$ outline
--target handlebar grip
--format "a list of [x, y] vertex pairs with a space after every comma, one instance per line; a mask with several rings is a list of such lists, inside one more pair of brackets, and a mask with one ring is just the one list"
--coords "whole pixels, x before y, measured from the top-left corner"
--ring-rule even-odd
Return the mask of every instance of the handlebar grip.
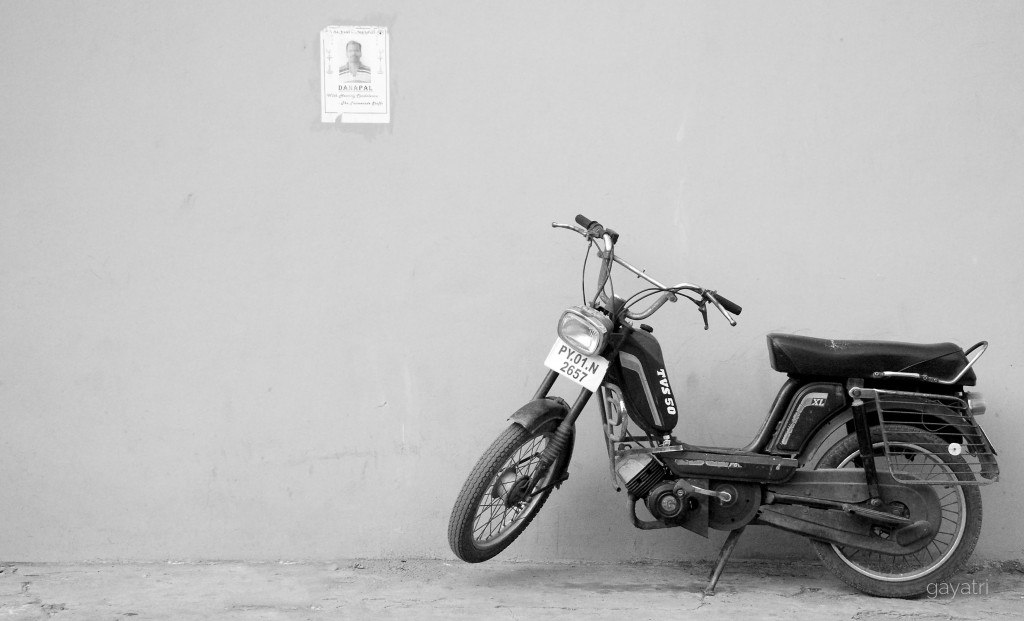
[[726, 311], [734, 315], [740, 315], [742, 311], [742, 307], [714, 291], [714, 296]]
[[587, 218], [580, 213], [575, 218], [576, 223], [587, 230], [588, 236], [599, 238], [603, 237], [607, 234], [612, 236], [612, 243], [617, 243], [619, 235], [615, 231], [606, 228], [598, 222]]

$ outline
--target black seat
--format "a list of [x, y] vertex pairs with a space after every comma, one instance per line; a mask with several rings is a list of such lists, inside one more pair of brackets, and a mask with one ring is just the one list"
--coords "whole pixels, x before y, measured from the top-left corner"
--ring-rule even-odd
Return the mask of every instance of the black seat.
[[[785, 334], [769, 334], [767, 338], [772, 369], [791, 375], [808, 375], [812, 376], [870, 378], [873, 373], [882, 371], [918, 373], [945, 380], [952, 379], [967, 365], [967, 358], [962, 348], [952, 343], [917, 344], [883, 341], [833, 340]], [[975, 385], [976, 377], [972, 368], [961, 380], [962, 385]]]

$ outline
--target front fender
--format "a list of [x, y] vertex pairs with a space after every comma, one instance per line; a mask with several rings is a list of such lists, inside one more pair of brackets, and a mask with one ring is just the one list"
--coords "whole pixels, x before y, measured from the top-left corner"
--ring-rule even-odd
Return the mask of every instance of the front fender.
[[[562, 399], [558, 397], [545, 397], [547, 398], [536, 399], [525, 404], [509, 417], [512, 422], [519, 425], [529, 432], [535, 431], [552, 422], [559, 424], [569, 412], [569, 405]], [[566, 447], [567, 453], [563, 462], [562, 470], [567, 467], [573, 453], [575, 436], [574, 430], [569, 437], [569, 441]]]
[[553, 420], [562, 421], [569, 411], [569, 406], [563, 399], [556, 397], [548, 397], [530, 401], [510, 416], [509, 420], [518, 424], [528, 431], [534, 431]]

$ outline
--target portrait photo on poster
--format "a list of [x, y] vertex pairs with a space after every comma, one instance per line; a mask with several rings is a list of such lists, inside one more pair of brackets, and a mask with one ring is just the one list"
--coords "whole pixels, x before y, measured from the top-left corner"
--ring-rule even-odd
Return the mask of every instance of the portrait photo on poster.
[[330, 26], [321, 30], [321, 121], [325, 123], [390, 123], [389, 39], [387, 27], [375, 26]]

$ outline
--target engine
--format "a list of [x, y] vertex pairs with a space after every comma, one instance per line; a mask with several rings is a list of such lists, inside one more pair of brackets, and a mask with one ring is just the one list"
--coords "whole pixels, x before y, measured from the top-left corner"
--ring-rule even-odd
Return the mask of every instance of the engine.
[[634, 499], [642, 499], [651, 515], [663, 524], [679, 526], [706, 536], [708, 527], [719, 530], [734, 530], [748, 523], [754, 518], [762, 497], [760, 484], [744, 482], [710, 481], [703, 479], [681, 479], [674, 476], [651, 454], [634, 454], [617, 458], [614, 471]]
[[646, 505], [653, 516], [667, 523], [678, 523], [686, 519], [689, 513], [701, 509], [701, 502], [697, 495], [687, 491], [681, 483], [686, 484], [681, 481], [666, 481], [656, 486], [646, 498]]
[[637, 455], [630, 455], [616, 459], [615, 466], [616, 473], [625, 486], [629, 494], [636, 498], [645, 498], [655, 486], [666, 478], [668, 472], [663, 465], [650, 454], [639, 454]]
[[639, 454], [620, 457], [616, 462], [616, 472], [631, 496], [640, 499], [645, 499], [647, 508], [654, 517], [663, 522], [677, 524], [686, 518], [687, 514], [701, 507], [700, 500], [691, 493], [692, 487], [678, 479], [670, 476], [667, 470], [656, 458], [649, 454]]

